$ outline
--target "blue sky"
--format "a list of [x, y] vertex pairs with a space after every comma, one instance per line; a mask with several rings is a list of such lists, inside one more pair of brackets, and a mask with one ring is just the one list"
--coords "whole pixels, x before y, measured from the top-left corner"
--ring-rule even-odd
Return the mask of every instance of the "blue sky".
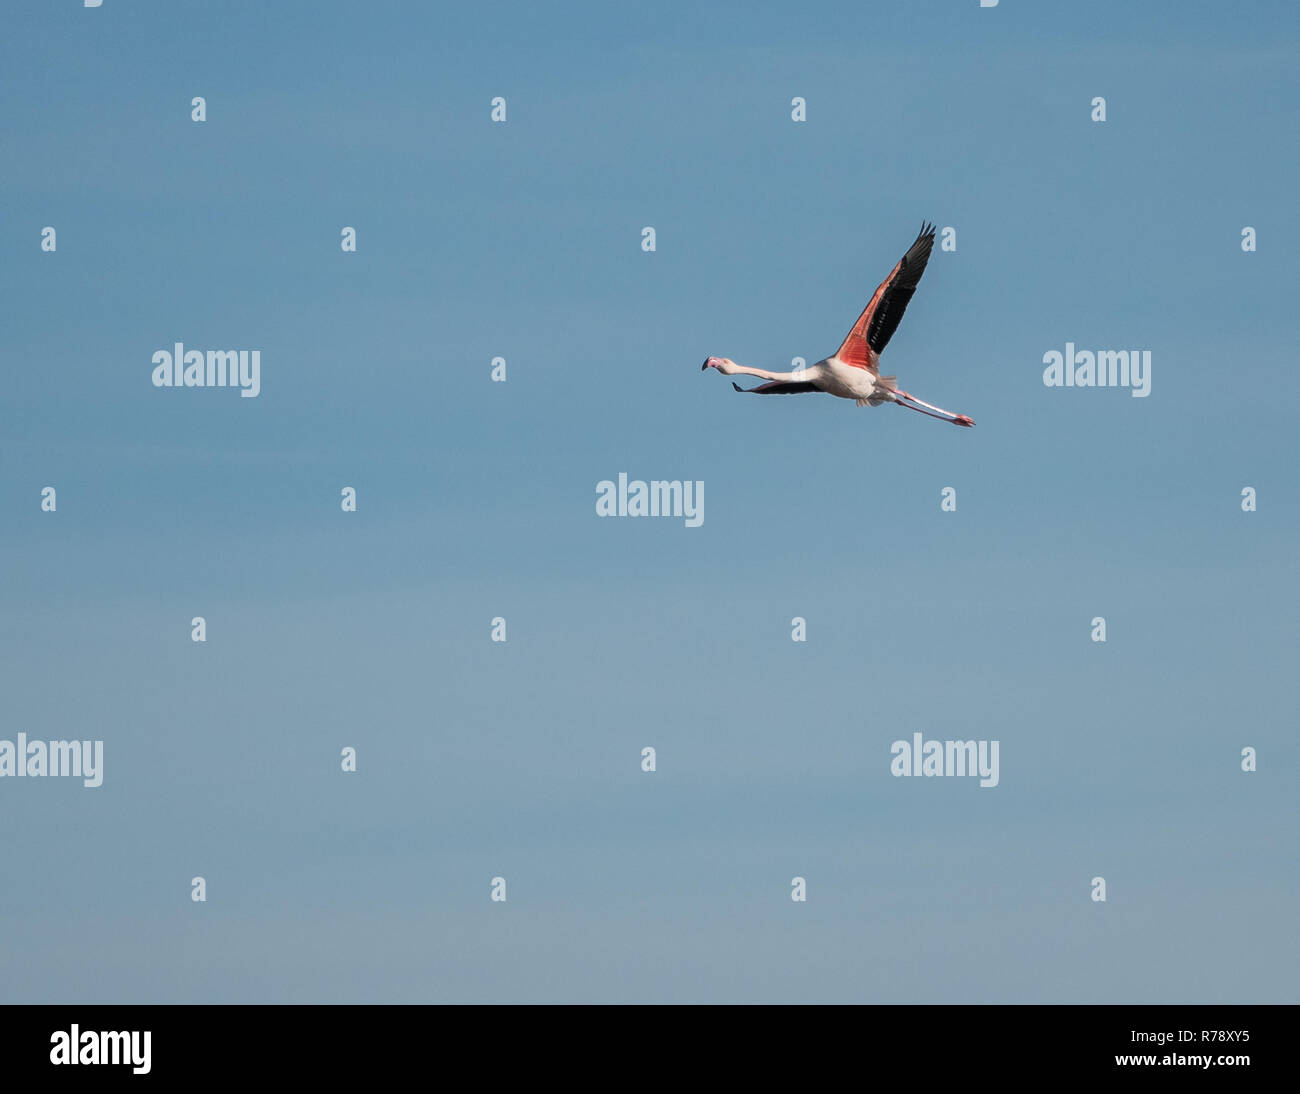
[[[0, 651], [6, 693], [0, 737], [103, 739], [105, 784], [1, 779], [0, 1000], [11, 1001], [618, 1001], [1137, 1002], [1296, 1001], [1296, 758], [1292, 664], [1299, 634], [1293, 379], [1298, 15], [1285, 3], [1067, 4], [754, 5], [743, 19], [706, 7], [123, 3], [14, 5], [0, 49], [2, 108], [0, 487]], [[925, 218], [957, 230], [956, 252], [936, 252], [883, 362], [910, 392], [976, 419], [974, 431], [819, 396], [743, 399], [699, 362], [712, 353], [775, 371], [831, 353]], [[262, 394], [153, 388], [151, 356], [174, 344], [262, 350]], [[1066, 346], [1151, 350], [1152, 394], [1044, 387], [1042, 355]], [[891, 742], [926, 738], [1000, 740], [1000, 785], [889, 776]], [[618, 475], [705, 482], [705, 523], [596, 517], [595, 486]], [[189, 641], [192, 616], [207, 618], [207, 644]], [[358, 748], [357, 773], [339, 772], [343, 746]], [[489, 381], [492, 357], [508, 359], [508, 383]], [[495, 875], [508, 878], [507, 903], [487, 899]], [[358, 512], [339, 511], [342, 486], [357, 488]], [[508, 642], [489, 641], [492, 617], [508, 619]], [[188, 899], [193, 875], [207, 878], [207, 903]], [[357, 228], [357, 253], [340, 252], [342, 226]]]

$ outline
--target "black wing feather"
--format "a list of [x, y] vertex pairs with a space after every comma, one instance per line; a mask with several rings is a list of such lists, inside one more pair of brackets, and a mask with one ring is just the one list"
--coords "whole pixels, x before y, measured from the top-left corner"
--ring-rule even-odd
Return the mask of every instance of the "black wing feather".
[[810, 382], [783, 382], [775, 381], [763, 384], [751, 389], [744, 389], [733, 381], [733, 387], [737, 392], [769, 394], [789, 394], [796, 393], [817, 392], [822, 390]]
[[878, 354], [882, 353], [896, 329], [927, 265], [935, 237], [935, 226], [923, 223], [920, 233], [901, 261], [899, 270], [878, 305], [869, 325], [866, 336], [869, 347]]

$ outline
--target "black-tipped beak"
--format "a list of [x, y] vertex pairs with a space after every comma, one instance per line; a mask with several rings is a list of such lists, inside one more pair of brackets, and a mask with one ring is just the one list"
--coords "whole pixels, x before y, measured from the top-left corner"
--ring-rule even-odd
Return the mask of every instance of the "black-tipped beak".
[[712, 358], [706, 358], [702, 365], [701, 370], [705, 370], [709, 367], [709, 363]]

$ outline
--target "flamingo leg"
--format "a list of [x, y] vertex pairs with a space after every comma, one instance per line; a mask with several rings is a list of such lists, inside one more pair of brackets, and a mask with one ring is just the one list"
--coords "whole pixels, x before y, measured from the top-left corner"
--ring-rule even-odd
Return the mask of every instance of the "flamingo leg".
[[[902, 406], [938, 419], [962, 426], [970, 427], [974, 425], [974, 421], [969, 416], [955, 414], [921, 400], [901, 389], [894, 391], [896, 405]], [[920, 409], [924, 407], [929, 409]]]

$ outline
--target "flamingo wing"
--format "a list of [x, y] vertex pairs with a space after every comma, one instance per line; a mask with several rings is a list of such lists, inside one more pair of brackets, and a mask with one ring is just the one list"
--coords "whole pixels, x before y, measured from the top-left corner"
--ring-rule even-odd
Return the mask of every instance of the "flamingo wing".
[[811, 382], [796, 382], [774, 381], [762, 384], [750, 389], [744, 389], [733, 381], [733, 387], [737, 392], [769, 394], [785, 394], [819, 392], [821, 389]]
[[835, 355], [839, 361], [850, 366], [875, 370], [874, 356], [882, 352], [895, 331], [926, 267], [935, 236], [935, 226], [923, 223], [920, 233], [909, 249], [878, 288]]

